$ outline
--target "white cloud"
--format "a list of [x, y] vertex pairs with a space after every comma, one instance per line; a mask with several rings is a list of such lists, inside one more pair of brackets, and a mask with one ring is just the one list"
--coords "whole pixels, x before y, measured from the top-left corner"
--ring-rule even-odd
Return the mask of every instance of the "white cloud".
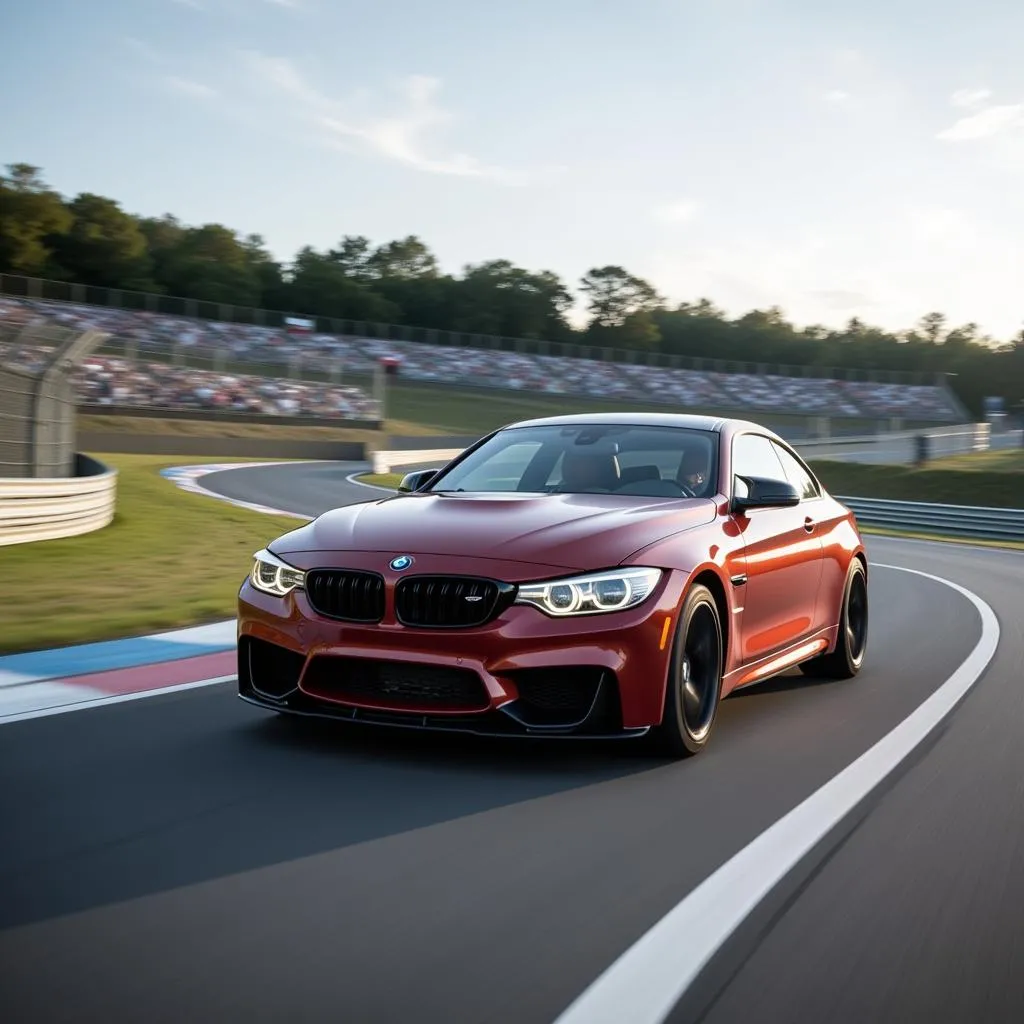
[[699, 207], [696, 201], [688, 199], [680, 199], [664, 205], [654, 210], [654, 215], [657, 220], [667, 224], [678, 224], [690, 222], [697, 214]]
[[[798, 324], [819, 323], [837, 327], [854, 315], [889, 330], [905, 330], [931, 309], [945, 311], [953, 323], [975, 321], [998, 338], [1010, 338], [1019, 328], [1020, 314], [1016, 285], [1017, 234], [997, 220], [977, 218], [958, 208], [921, 206], [904, 211], [897, 206], [875, 209], [873, 216], [803, 225], [771, 236], [752, 234], [705, 243], [697, 241], [652, 249], [646, 262], [635, 268], [672, 301], [691, 301], [706, 295], [733, 315], [777, 304]], [[965, 259], [965, 253], [985, 254], [977, 258]]]
[[218, 95], [217, 90], [203, 83], [196, 81], [175, 76], [169, 76], [164, 79], [165, 84], [174, 91], [187, 96], [198, 99], [212, 99]]
[[[373, 96], [365, 92], [344, 100], [332, 99], [309, 83], [288, 59], [248, 51], [244, 56], [255, 86], [288, 101], [286, 112], [313, 125], [320, 142], [334, 148], [347, 149], [354, 145], [366, 151], [426, 173], [484, 179], [508, 185], [526, 185], [559, 170], [533, 171], [515, 170], [487, 163], [467, 153], [442, 150], [440, 135], [443, 129], [454, 122], [455, 116], [439, 104], [440, 80], [426, 75], [410, 75], [400, 85], [398, 110], [382, 113]], [[355, 108], [368, 105], [379, 108], [373, 113], [361, 113]]]
[[194, 10], [204, 10], [204, 7], [200, 0], [172, 0], [182, 6], [190, 8]]
[[851, 99], [851, 94], [844, 90], [838, 89], [834, 89], [825, 93], [824, 98], [828, 103], [839, 104], [844, 103]]
[[961, 118], [949, 127], [937, 133], [936, 138], [948, 142], [967, 142], [990, 138], [1016, 128], [1024, 128], [1024, 103], [986, 106], [977, 112]]
[[976, 106], [981, 103], [990, 98], [992, 94], [990, 90], [986, 88], [976, 88], [974, 89], [966, 88], [955, 91], [952, 95], [951, 103], [954, 107], [963, 108], [968, 108]]

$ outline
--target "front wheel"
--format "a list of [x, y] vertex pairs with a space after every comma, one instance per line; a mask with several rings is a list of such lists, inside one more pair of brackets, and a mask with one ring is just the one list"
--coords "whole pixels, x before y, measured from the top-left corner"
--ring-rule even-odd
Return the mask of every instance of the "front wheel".
[[723, 660], [722, 628], [718, 608], [710, 591], [699, 583], [691, 589], [684, 601], [677, 625], [668, 675], [663, 719], [655, 734], [659, 746], [668, 755], [679, 758], [689, 757], [699, 752], [706, 746], [712, 731], [720, 701]]
[[853, 678], [860, 672], [866, 652], [868, 625], [868, 598], [866, 572], [863, 564], [859, 558], [854, 558], [849, 568], [840, 612], [838, 633], [834, 651], [799, 666], [806, 675], [836, 680]]

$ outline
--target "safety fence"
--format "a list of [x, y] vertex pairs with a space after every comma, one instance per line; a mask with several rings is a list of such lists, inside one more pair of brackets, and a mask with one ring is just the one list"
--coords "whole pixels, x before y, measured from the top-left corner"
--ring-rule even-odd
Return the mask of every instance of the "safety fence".
[[838, 499], [853, 510], [860, 525], [886, 528], [906, 532], [915, 532], [980, 539], [1024, 542], [1024, 509], [1010, 509], [913, 502], [846, 496]]
[[76, 459], [76, 475], [62, 478], [0, 478], [0, 546], [70, 537], [92, 532], [108, 525], [115, 515], [117, 472], [88, 456], [78, 455]]

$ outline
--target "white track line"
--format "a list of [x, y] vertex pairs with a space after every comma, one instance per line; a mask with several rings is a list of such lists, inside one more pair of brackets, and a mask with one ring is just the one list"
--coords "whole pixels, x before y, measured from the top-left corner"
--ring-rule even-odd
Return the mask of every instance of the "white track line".
[[202, 680], [132, 693], [70, 702], [65, 704], [0, 717], [0, 726], [38, 718], [98, 708], [130, 701], [161, 696], [171, 693], [206, 687], [235, 680], [238, 676], [231, 674]]
[[875, 745], [735, 855], [698, 886], [607, 969], [557, 1018], [554, 1024], [661, 1024], [709, 961], [746, 918], [807, 853], [848, 815], [945, 719], [979, 679], [996, 652], [1000, 636], [998, 620], [990, 606], [973, 592], [944, 578], [901, 566], [874, 563], [872, 567], [911, 573], [948, 586], [971, 602], [980, 615], [983, 633], [974, 649], [956, 671], [922, 704]]
[[355, 479], [358, 476], [366, 474], [370, 470], [361, 470], [346, 476], [346, 482], [372, 490], [388, 493], [396, 493], [394, 488], [387, 488], [371, 484]]

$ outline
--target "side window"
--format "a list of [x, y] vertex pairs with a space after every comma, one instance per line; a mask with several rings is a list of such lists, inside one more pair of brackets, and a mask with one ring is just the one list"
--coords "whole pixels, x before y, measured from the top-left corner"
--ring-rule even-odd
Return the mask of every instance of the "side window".
[[732, 471], [734, 476], [746, 476], [781, 481], [785, 481], [787, 477], [773, 444], [768, 438], [758, 435], [744, 434], [735, 439], [733, 450], [733, 462]]
[[801, 496], [802, 500], [814, 499], [820, 496], [818, 488], [813, 479], [796, 458], [789, 452], [775, 443], [773, 446], [782, 464], [790, 483], [796, 487]]

